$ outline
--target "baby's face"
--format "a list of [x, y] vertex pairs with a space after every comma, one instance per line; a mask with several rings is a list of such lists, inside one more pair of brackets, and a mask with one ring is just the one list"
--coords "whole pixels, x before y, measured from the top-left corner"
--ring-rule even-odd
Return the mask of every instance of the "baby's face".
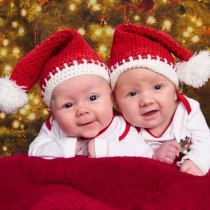
[[69, 79], [57, 86], [53, 92], [51, 103], [51, 110], [55, 118], [63, 131], [69, 136], [76, 136], [87, 138], [92, 138], [94, 137], [111, 122], [113, 115], [113, 106], [110, 88], [107, 81], [97, 76], [91, 75], [85, 75]]
[[154, 130], [163, 128], [171, 119], [174, 113], [177, 106], [177, 101], [175, 85], [163, 76], [150, 70], [142, 68], [138, 68], [136, 69], [132, 69], [125, 72], [119, 77], [114, 92], [116, 101], [119, 107], [121, 112], [128, 122], [135, 126], [140, 127], [154, 129]]

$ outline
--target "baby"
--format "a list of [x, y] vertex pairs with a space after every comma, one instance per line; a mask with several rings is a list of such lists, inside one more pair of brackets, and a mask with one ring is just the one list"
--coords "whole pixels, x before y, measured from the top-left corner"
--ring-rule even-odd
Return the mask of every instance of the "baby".
[[[111, 71], [111, 83], [114, 93], [116, 101], [122, 114], [129, 123], [139, 128], [142, 137], [154, 151], [159, 148], [158, 156], [159, 161], [162, 156], [166, 157], [164, 162], [173, 163], [181, 149], [177, 144], [186, 140], [189, 147], [188, 152], [179, 162], [181, 171], [195, 175], [203, 175], [207, 173], [210, 167], [210, 131], [199, 106], [198, 102], [183, 95], [179, 90], [179, 81], [196, 88], [200, 87], [207, 82], [210, 75], [210, 57], [208, 52], [201, 52], [195, 56], [189, 51], [180, 46], [175, 40], [165, 33], [146, 26], [140, 26], [129, 24], [124, 24], [117, 27], [115, 31], [111, 52], [109, 64]], [[175, 64], [174, 56], [184, 62]]]
[[[0, 78], [0, 109], [6, 113], [10, 113], [14, 112], [27, 103], [28, 99], [26, 92], [30, 90], [39, 80], [42, 92], [42, 96], [50, 115], [42, 127], [38, 135], [31, 144], [28, 152], [29, 156], [37, 156], [47, 158], [63, 157], [68, 158], [77, 155], [88, 155], [92, 157], [123, 156], [135, 156], [152, 157], [153, 152], [145, 142], [141, 140], [139, 134], [136, 129], [126, 122], [122, 116], [113, 116], [113, 106], [108, 70], [103, 60], [93, 51], [80, 34], [70, 28], [57, 32], [44, 41], [34, 49], [24, 56], [17, 64], [10, 78]], [[92, 146], [93, 138], [94, 140], [94, 151]]]

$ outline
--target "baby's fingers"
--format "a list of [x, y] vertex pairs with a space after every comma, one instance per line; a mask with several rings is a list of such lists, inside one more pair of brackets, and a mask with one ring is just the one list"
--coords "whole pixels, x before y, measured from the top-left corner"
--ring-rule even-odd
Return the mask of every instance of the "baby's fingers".
[[178, 156], [179, 156], [179, 150], [176, 148], [170, 145], [168, 148], [168, 152], [169, 152], [175, 156], [174, 158]]
[[183, 172], [188, 173], [190, 170], [191, 169], [189, 164], [182, 163], [182, 165], [180, 167], [180, 171]]
[[179, 143], [175, 140], [171, 141], [170, 140], [169, 146], [170, 146], [177, 150], [178, 151], [182, 150], [181, 149], [181, 147]]
[[165, 162], [169, 164], [173, 164], [174, 161], [175, 160], [169, 157], [165, 157]]

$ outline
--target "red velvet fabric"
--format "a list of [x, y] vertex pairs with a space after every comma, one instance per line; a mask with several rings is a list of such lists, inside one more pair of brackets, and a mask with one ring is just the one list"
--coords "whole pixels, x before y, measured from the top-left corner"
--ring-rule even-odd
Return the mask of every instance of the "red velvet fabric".
[[169, 165], [149, 159], [143, 158], [104, 158], [92, 159], [84, 157], [80, 157], [65, 159], [60, 158], [51, 160], [33, 157], [29, 157], [24, 154], [20, 154], [0, 159], [0, 210], [17, 209], [25, 210], [34, 209], [32, 210], [41, 209], [45, 210], [54, 209], [101, 209], [136, 209], [150, 210], [162, 209], [160, 210], [168, 209], [172, 210], [185, 209], [193, 210], [194, 209], [210, 209], [210, 173], [202, 177], [197, 177], [179, 172], [175, 165]]

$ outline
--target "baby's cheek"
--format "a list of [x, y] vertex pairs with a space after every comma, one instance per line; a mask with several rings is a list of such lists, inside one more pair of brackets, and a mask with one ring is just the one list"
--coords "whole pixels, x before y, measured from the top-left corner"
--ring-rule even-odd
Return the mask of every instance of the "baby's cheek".
[[130, 112], [127, 112], [124, 116], [126, 120], [130, 123], [134, 123], [136, 120], [136, 118], [134, 114]]

